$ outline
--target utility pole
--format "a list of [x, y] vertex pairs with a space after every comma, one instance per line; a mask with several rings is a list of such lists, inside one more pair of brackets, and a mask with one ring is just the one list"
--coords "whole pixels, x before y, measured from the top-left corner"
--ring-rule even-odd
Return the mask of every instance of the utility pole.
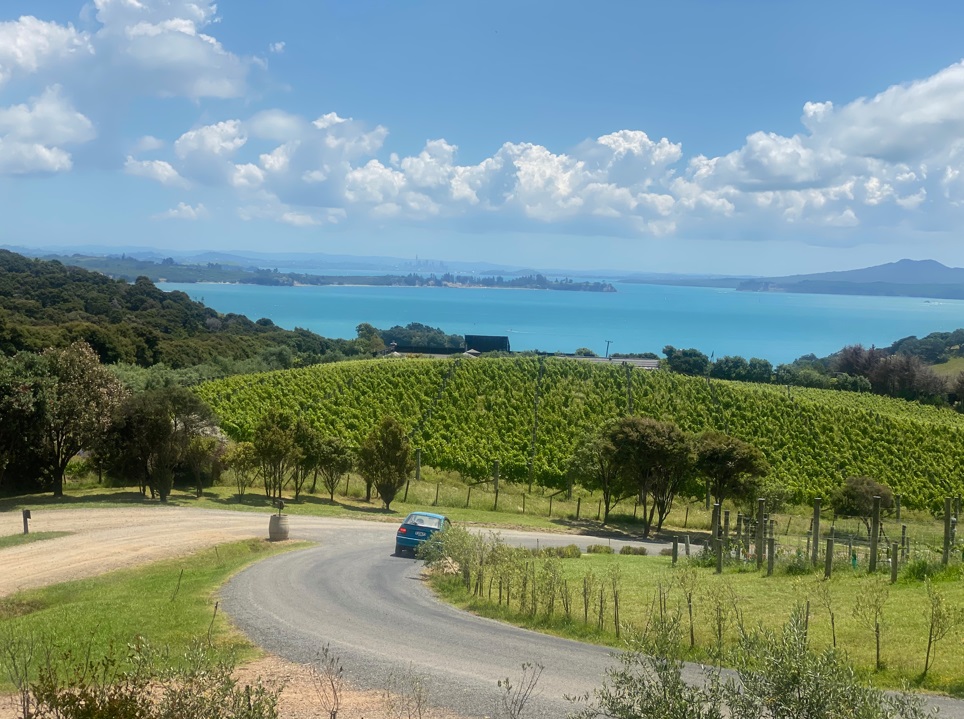
[[605, 358], [607, 358], [608, 360], [609, 354], [609, 348], [612, 341], [613, 340], [605, 340], [606, 344], [606, 349]]

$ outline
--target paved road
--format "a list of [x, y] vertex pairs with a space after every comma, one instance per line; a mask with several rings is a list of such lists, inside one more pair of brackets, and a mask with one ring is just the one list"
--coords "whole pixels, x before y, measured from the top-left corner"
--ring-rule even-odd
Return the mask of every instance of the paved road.
[[[574, 707], [562, 697], [583, 694], [600, 685], [607, 668], [615, 663], [609, 650], [527, 631], [463, 613], [436, 600], [420, 578], [421, 562], [392, 555], [395, 526], [340, 520], [322, 523], [291, 517], [291, 538], [317, 540], [320, 546], [279, 556], [257, 563], [234, 578], [222, 591], [222, 607], [257, 644], [287, 659], [305, 663], [315, 661], [321, 647], [328, 643], [343, 662], [348, 679], [361, 688], [381, 689], [389, 678], [413, 671], [428, 679], [432, 703], [470, 717], [496, 717], [499, 694], [496, 682], [501, 678], [518, 679], [523, 661], [546, 666], [528, 717], [560, 718]], [[590, 544], [606, 540], [503, 530], [502, 535], [508, 542], [530, 545]], [[963, 702], [937, 698], [942, 717], [964, 719]]]
[[[359, 522], [339, 530], [298, 525], [298, 518], [291, 517], [291, 537], [318, 540], [321, 546], [261, 561], [234, 578], [222, 591], [222, 606], [253, 640], [265, 648], [295, 662], [311, 662], [327, 642], [341, 658], [350, 681], [363, 688], [380, 689], [393, 672], [398, 676], [410, 669], [429, 678], [432, 703], [471, 717], [495, 716], [499, 693], [496, 682], [501, 678], [518, 679], [523, 661], [545, 665], [531, 717], [560, 717], [573, 708], [562, 696], [588, 692], [599, 683], [612, 660], [609, 650], [534, 633], [461, 612], [436, 600], [420, 577], [422, 562], [392, 555], [395, 527]], [[600, 543], [607, 540], [505, 531], [501, 533], [510, 543], [552, 545]]]

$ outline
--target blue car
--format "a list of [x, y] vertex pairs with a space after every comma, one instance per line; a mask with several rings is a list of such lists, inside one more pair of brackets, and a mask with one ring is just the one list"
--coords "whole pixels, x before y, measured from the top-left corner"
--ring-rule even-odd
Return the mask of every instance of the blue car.
[[397, 531], [396, 538], [395, 553], [400, 556], [406, 549], [414, 551], [421, 544], [426, 541], [436, 532], [451, 526], [451, 522], [444, 515], [424, 512], [414, 512], [409, 514]]

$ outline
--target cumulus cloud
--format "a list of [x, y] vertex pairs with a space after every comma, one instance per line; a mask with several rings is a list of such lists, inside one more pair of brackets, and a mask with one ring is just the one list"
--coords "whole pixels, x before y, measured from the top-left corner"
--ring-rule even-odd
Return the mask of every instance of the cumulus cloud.
[[165, 96], [176, 96], [192, 98], [230, 98], [242, 96], [246, 90], [248, 73], [252, 62], [227, 51], [217, 39], [203, 30], [217, 20], [217, 5], [209, 0], [95, 0], [96, 19], [101, 25], [93, 40], [95, 47], [117, 66], [115, 82], [125, 82], [139, 92]]
[[7, 174], [24, 174], [64, 172], [72, 168], [71, 155], [61, 146], [87, 143], [97, 135], [90, 120], [75, 109], [71, 103], [63, 97], [60, 86], [53, 86], [28, 102], [0, 109], [0, 172]]
[[17, 72], [35, 73], [47, 64], [62, 62], [77, 54], [93, 54], [93, 49], [88, 34], [76, 31], [72, 25], [63, 26], [56, 23], [43, 21], [31, 16], [25, 16], [16, 21], [0, 22], [0, 86]]
[[[72, 147], [93, 141], [110, 109], [98, 93], [84, 92], [83, 77], [91, 76], [122, 99], [144, 95], [187, 98], [197, 103], [202, 121], [170, 136], [143, 135], [113, 144], [126, 150], [114, 160], [125, 173], [171, 187], [210, 185], [234, 196], [242, 217], [310, 227], [337, 222], [457, 222], [617, 235], [768, 236], [785, 231], [805, 240], [813, 230], [854, 237], [853, 229], [915, 225], [958, 227], [964, 198], [964, 61], [923, 79], [886, 88], [874, 95], [836, 104], [815, 98], [803, 105], [797, 133], [780, 134], [763, 128], [748, 133], [742, 144], [716, 156], [687, 155], [677, 138], [652, 137], [641, 129], [619, 129], [563, 147], [549, 147], [530, 137], [527, 142], [506, 142], [479, 161], [461, 161], [456, 138], [432, 138], [414, 153], [391, 153], [388, 128], [321, 107], [303, 116], [280, 107], [224, 116], [207, 99], [247, 97], [254, 60], [234, 53], [217, 39], [218, 8], [212, 0], [91, 0], [88, 32], [31, 17], [0, 23], [0, 85], [21, 90], [21, 76], [34, 86], [0, 108], [0, 174], [60, 173], [73, 169]], [[284, 53], [284, 41], [268, 44], [268, 53]]]
[[187, 187], [189, 183], [184, 179], [170, 163], [160, 160], [140, 161], [128, 156], [124, 166], [125, 173], [133, 176], [147, 178], [168, 186]]
[[155, 220], [188, 220], [193, 221], [205, 217], [208, 213], [204, 205], [200, 203], [194, 207], [181, 201], [176, 207], [151, 217]]

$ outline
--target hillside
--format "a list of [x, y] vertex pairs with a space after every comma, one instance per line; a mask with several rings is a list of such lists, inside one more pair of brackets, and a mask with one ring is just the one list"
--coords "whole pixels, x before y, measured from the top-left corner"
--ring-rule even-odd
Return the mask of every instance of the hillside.
[[38, 351], [53, 346], [64, 346], [76, 340], [86, 340], [106, 363], [123, 362], [146, 367], [161, 363], [174, 368], [190, 366], [215, 359], [219, 361], [247, 359], [266, 351], [282, 348], [302, 362], [317, 361], [330, 352], [349, 350], [347, 342], [327, 339], [306, 330], [285, 331], [267, 320], [255, 322], [242, 315], [221, 314], [179, 292], [163, 292], [143, 276], [131, 283], [53, 261], [34, 260], [0, 249], [0, 353], [11, 354], [21, 350]]
[[673, 421], [692, 433], [714, 428], [753, 442], [763, 450], [772, 468], [771, 479], [800, 500], [827, 493], [846, 475], [867, 474], [884, 481], [903, 494], [909, 506], [929, 506], [946, 494], [960, 492], [964, 455], [964, 417], [949, 411], [871, 395], [707, 380], [662, 372], [649, 372], [614, 363], [587, 363], [564, 359], [522, 357], [436, 360], [374, 360], [236, 377], [201, 385], [197, 392], [214, 407], [225, 429], [237, 439], [247, 438], [267, 406], [280, 406], [309, 419], [316, 427], [357, 444], [385, 414], [394, 415], [408, 427], [427, 464], [484, 479], [497, 459], [504, 478], [519, 481], [528, 479], [530, 460], [534, 479], [548, 486], [563, 486], [573, 447], [583, 433], [596, 430], [606, 420], [631, 412]]
[[923, 297], [941, 299], [964, 299], [964, 268], [952, 268], [932, 260], [903, 260], [865, 268], [843, 271], [774, 277], [734, 278], [690, 278], [646, 280], [628, 280], [654, 284], [732, 288], [742, 291], [763, 292], [787, 292], [796, 293]]

